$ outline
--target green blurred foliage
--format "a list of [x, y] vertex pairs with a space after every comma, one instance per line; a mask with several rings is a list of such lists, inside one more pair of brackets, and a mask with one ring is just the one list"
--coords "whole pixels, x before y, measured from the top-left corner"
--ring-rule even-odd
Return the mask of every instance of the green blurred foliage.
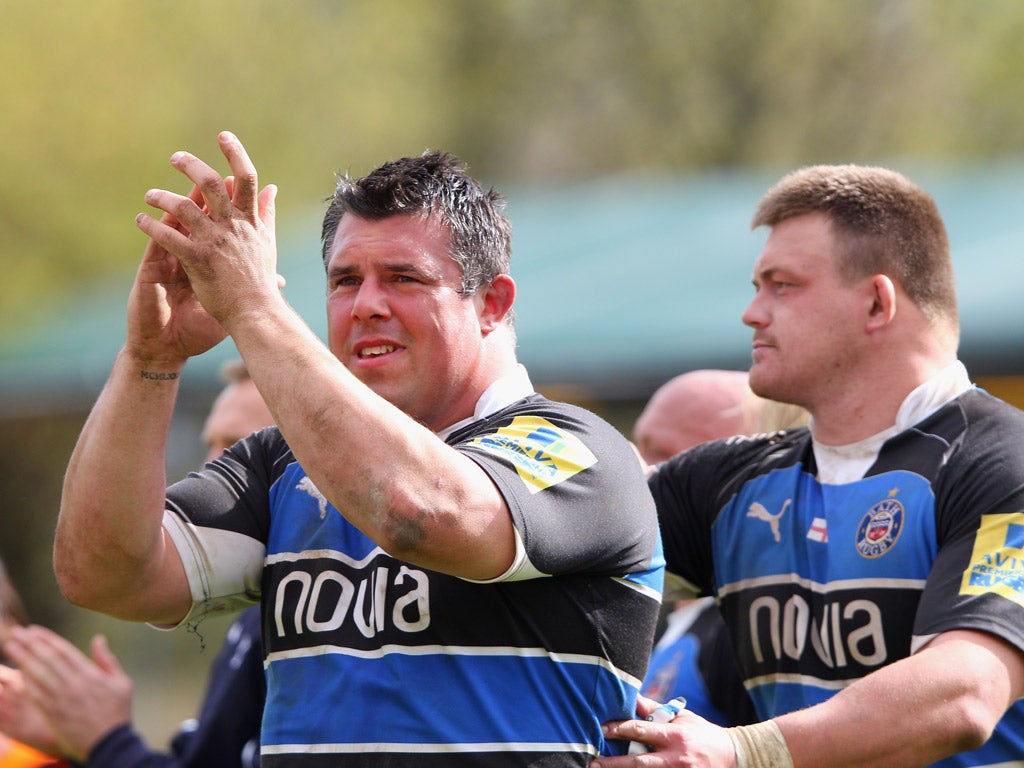
[[[49, 307], [135, 265], [146, 242], [132, 222], [150, 186], [186, 192], [190, 184], [167, 164], [172, 152], [185, 148], [226, 171], [216, 147], [216, 132], [228, 128], [242, 137], [264, 181], [279, 184], [278, 221], [302, 220], [331, 192], [335, 172], [364, 173], [385, 159], [441, 147], [462, 156], [480, 178], [501, 188], [619, 174], [666, 176], [725, 166], [782, 170], [813, 162], [951, 162], [1016, 155], [1024, 151], [1024, 102], [1017, 93], [1024, 76], [1024, 4], [1016, 0], [287, 0], [91, 0], [0, 1], [0, 341], [25, 329]], [[184, 633], [163, 634], [72, 608], [59, 600], [48, 558], [62, 475], [83, 415], [6, 421], [0, 492], [0, 542], [39, 622], [56, 625], [82, 644], [97, 627], [109, 633], [133, 676], [171, 668], [158, 685], [139, 684], [142, 728], [158, 742], [194, 707], [211, 654], [197, 654], [198, 640]]]
[[160, 186], [185, 191], [188, 185], [166, 163], [172, 151], [184, 148], [216, 161], [216, 132], [230, 128], [244, 140], [265, 179], [281, 186], [280, 215], [315, 205], [329, 193], [335, 171], [364, 172], [383, 159], [441, 146], [465, 158], [478, 175], [504, 182], [539, 182], [629, 172], [665, 174], [712, 166], [784, 167], [816, 161], [862, 161], [879, 157], [968, 158], [1019, 153], [1024, 145], [1024, 103], [1015, 95], [1024, 67], [1018, 48], [1024, 29], [1024, 5], [1014, 0], [308, 0], [289, 1], [47, 0], [35, 3], [0, 0], [0, 179], [0, 334], [14, 333], [31, 320], [41, 297], [50, 301], [136, 261], [145, 241], [132, 224], [146, 188]]

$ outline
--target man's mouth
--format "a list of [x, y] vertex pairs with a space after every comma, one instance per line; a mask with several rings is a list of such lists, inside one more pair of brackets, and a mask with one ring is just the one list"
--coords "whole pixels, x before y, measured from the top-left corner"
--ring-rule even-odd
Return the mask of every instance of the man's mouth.
[[358, 353], [358, 358], [371, 358], [387, 354], [395, 351], [397, 347], [390, 345], [378, 345], [361, 349]]

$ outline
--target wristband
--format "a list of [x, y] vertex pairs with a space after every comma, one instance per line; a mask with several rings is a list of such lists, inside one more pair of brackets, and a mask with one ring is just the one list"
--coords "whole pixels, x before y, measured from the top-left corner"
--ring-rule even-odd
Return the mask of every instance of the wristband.
[[745, 726], [732, 727], [725, 729], [734, 747], [737, 768], [795, 768], [790, 752], [781, 731], [773, 720]]

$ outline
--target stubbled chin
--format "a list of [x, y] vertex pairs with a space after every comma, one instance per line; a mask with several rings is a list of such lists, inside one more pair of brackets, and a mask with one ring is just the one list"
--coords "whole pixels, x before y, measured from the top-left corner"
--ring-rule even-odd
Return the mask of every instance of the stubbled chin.
[[757, 395], [761, 397], [772, 399], [770, 392], [773, 388], [773, 382], [771, 377], [764, 368], [763, 364], [759, 365], [756, 361], [750, 366], [748, 382], [751, 390]]

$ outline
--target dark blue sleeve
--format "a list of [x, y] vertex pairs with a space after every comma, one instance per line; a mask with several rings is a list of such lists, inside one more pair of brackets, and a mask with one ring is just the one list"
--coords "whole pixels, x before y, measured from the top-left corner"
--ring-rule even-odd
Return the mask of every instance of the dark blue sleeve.
[[148, 748], [141, 738], [130, 725], [126, 724], [107, 734], [91, 751], [85, 768], [176, 768], [180, 765], [174, 757], [156, 752]]
[[260, 728], [266, 693], [266, 682], [263, 664], [259, 606], [245, 610], [228, 631], [225, 642], [212, 666], [205, 698], [193, 728], [181, 731], [173, 738], [171, 747], [180, 768], [251, 768], [259, 765]]
[[260, 727], [266, 692], [260, 633], [260, 615], [258, 606], [246, 610], [228, 631], [226, 639], [211, 668], [207, 689], [198, 718], [173, 736], [170, 753], [159, 753], [148, 748], [136, 732], [128, 724], [116, 729], [102, 739], [90, 754], [87, 768], [256, 768], [259, 764]]

